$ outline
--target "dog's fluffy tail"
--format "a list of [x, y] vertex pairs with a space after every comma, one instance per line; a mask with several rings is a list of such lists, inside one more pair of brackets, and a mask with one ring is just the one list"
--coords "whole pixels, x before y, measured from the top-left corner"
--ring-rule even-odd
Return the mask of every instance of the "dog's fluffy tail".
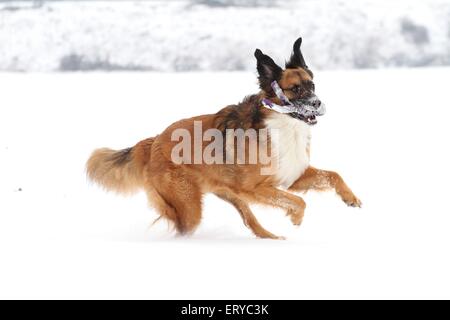
[[123, 194], [133, 194], [143, 187], [144, 182], [143, 173], [143, 168], [148, 161], [150, 161], [151, 149], [154, 139], [150, 138], [139, 143], [134, 147], [121, 150], [118, 151], [106, 148], [98, 149], [93, 152], [86, 164], [86, 170], [88, 178], [108, 190]]

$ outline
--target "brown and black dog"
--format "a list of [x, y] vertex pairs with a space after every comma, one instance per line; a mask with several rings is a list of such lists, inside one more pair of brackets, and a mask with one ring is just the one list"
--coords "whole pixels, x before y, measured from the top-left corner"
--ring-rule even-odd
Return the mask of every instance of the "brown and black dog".
[[[309, 99], [314, 96], [313, 74], [306, 65], [300, 49], [301, 37], [294, 44], [293, 52], [284, 70], [269, 57], [257, 49], [255, 54], [261, 92], [247, 97], [240, 104], [228, 106], [216, 113], [181, 120], [173, 124], [160, 134], [137, 143], [134, 147], [118, 151], [107, 149], [95, 150], [86, 164], [88, 177], [106, 189], [122, 193], [131, 193], [138, 190], [145, 190], [151, 205], [156, 209], [160, 216], [171, 221], [179, 234], [191, 234], [200, 223], [202, 214], [202, 194], [212, 193], [233, 205], [242, 217], [245, 225], [251, 229], [256, 236], [263, 238], [280, 239], [260, 225], [250, 209], [249, 204], [256, 203], [273, 206], [284, 209], [294, 225], [300, 225], [304, 215], [305, 203], [302, 198], [289, 192], [305, 192], [309, 190], [323, 190], [334, 189], [348, 206], [360, 207], [361, 203], [337, 173], [314, 168], [309, 165], [310, 139], [310, 127], [314, 122], [309, 118], [287, 113], [281, 113], [263, 106], [265, 100], [278, 105], [283, 105], [273, 86], [275, 80], [285, 97], [292, 101]], [[174, 132], [183, 132], [195, 137], [195, 125], [201, 123], [202, 132], [212, 129], [220, 132], [225, 136], [230, 129], [255, 130], [266, 129], [277, 130], [277, 140], [269, 134], [265, 142], [275, 162], [275, 170], [269, 174], [262, 174], [263, 163], [259, 159], [256, 163], [229, 161], [228, 155], [214, 155], [227, 158], [226, 162], [181, 163], [172, 159], [179, 140], [174, 138]], [[208, 141], [203, 141], [192, 149], [190, 156], [200, 149], [200, 154], [208, 148]], [[247, 156], [250, 152], [248, 144], [232, 145], [232, 150], [244, 148]], [[222, 146], [227, 150], [229, 141], [225, 139]], [[189, 146], [195, 145], [194, 137], [190, 139]], [[230, 156], [235, 160], [234, 152]]]

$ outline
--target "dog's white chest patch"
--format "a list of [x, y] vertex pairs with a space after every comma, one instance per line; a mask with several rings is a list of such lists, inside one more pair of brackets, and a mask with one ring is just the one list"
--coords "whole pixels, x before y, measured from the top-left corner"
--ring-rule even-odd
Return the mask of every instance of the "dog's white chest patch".
[[274, 113], [266, 121], [266, 127], [270, 130], [276, 130], [276, 135], [271, 134], [271, 146], [273, 158], [277, 163], [277, 167], [275, 176], [279, 186], [288, 188], [302, 175], [309, 165], [309, 152], [311, 133], [309, 125], [302, 121], [294, 118], [286, 114]]

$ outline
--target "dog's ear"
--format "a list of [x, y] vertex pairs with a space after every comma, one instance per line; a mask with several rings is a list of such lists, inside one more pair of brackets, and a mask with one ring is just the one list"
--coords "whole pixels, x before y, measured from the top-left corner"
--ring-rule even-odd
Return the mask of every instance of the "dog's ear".
[[306, 64], [304, 59], [300, 48], [302, 43], [302, 39], [300, 36], [295, 42], [293, 46], [293, 51], [291, 55], [290, 59], [286, 64], [286, 68], [297, 68], [299, 67], [304, 69], [309, 72], [310, 72]]
[[262, 53], [261, 49], [256, 49], [254, 54], [257, 60], [257, 67], [259, 83], [261, 89], [268, 93], [273, 92], [272, 87], [271, 89], [271, 84], [274, 80], [278, 81], [281, 79], [283, 70], [269, 56]]

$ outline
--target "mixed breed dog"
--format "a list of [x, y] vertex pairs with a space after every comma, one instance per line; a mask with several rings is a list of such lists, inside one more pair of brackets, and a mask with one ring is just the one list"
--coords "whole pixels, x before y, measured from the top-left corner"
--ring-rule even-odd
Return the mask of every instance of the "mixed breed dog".
[[257, 203], [284, 209], [294, 225], [301, 225], [306, 205], [303, 199], [292, 192], [320, 191], [334, 189], [346, 204], [353, 207], [361, 207], [361, 202], [336, 172], [318, 169], [310, 166], [310, 128], [325, 111], [324, 106], [315, 94], [313, 74], [306, 64], [300, 48], [303, 39], [299, 38], [294, 44], [291, 56], [284, 70], [258, 48], [255, 52], [260, 92], [246, 97], [238, 104], [228, 106], [213, 114], [203, 115], [175, 122], [160, 134], [137, 143], [134, 147], [118, 151], [105, 148], [94, 151], [87, 163], [87, 173], [89, 178], [106, 189], [127, 194], [144, 189], [150, 202], [159, 214], [159, 218], [164, 218], [171, 222], [179, 234], [191, 234], [201, 222], [203, 193], [212, 193], [235, 207], [246, 225], [259, 238], [282, 239], [262, 227], [250, 209], [249, 204]]

